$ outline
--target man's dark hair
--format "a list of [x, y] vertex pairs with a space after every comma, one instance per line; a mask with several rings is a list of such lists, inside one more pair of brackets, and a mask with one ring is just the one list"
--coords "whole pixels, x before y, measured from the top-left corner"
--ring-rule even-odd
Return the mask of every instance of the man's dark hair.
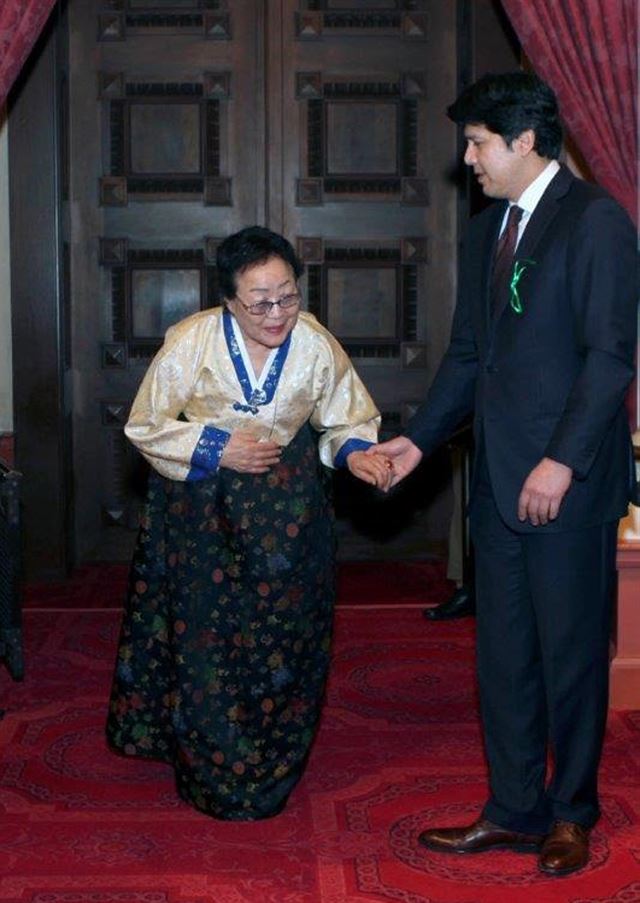
[[296, 280], [302, 275], [304, 268], [289, 241], [282, 236], [266, 228], [258, 226], [251, 226], [229, 236], [221, 242], [217, 250], [217, 268], [219, 289], [222, 298], [231, 299], [236, 295], [236, 275], [255, 265], [267, 262], [270, 258], [279, 257], [293, 269]]
[[562, 143], [562, 129], [556, 96], [551, 88], [535, 74], [518, 71], [498, 74], [487, 74], [465, 89], [447, 111], [449, 118], [459, 124], [483, 125], [491, 131], [502, 136], [508, 145], [524, 131], [531, 128], [535, 134], [534, 149], [540, 156], [553, 159], [559, 156]]

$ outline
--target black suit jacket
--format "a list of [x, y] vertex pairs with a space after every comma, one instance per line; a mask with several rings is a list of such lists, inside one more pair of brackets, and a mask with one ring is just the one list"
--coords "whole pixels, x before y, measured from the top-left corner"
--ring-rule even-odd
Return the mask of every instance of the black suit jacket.
[[[637, 326], [637, 263], [635, 230], [625, 211], [600, 188], [578, 179], [562, 166], [535, 208], [516, 251], [515, 261], [526, 266], [517, 287], [524, 311], [516, 314], [506, 294], [490, 316], [489, 283], [495, 245], [507, 202], [496, 202], [471, 220], [462, 251], [460, 289], [450, 344], [426, 399], [408, 426], [407, 435], [426, 455], [449, 436], [464, 418], [473, 412], [477, 448], [483, 448], [497, 505], [505, 522], [516, 531], [561, 531], [615, 520], [626, 512], [635, 482], [629, 430], [623, 399], [633, 377]], [[517, 502], [526, 477], [545, 455], [570, 466], [575, 476], [556, 520], [541, 528], [517, 520]]]

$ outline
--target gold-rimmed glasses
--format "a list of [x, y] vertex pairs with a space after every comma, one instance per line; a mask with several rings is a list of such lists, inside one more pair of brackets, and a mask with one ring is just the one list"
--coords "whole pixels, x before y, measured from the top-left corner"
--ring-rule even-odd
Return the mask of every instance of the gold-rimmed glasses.
[[282, 296], [276, 299], [266, 299], [247, 305], [236, 294], [235, 298], [248, 313], [254, 316], [265, 316], [271, 313], [272, 309], [277, 305], [283, 310], [290, 309], [300, 304], [301, 298], [300, 293], [296, 291]]

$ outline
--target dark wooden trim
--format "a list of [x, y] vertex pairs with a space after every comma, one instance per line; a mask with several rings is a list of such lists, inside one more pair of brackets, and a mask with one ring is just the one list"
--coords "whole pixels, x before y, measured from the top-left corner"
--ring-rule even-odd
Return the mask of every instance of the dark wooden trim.
[[[286, 152], [285, 109], [291, 108], [295, 94], [295, 76], [287, 70], [283, 59], [285, 3], [281, 0], [263, 0], [261, 5], [263, 26], [261, 44], [256, 49], [264, 63], [264, 80], [260, 95], [264, 117], [264, 126], [259, 135], [260, 146], [264, 148], [266, 172], [264, 197], [258, 199], [264, 206], [257, 209], [264, 217], [264, 223], [277, 232], [284, 232], [287, 238], [293, 238], [285, 231], [285, 194], [287, 184], [301, 174], [291, 168], [298, 163], [288, 159]], [[288, 79], [293, 75], [293, 92], [289, 93]]]
[[[457, 95], [474, 80], [473, 37], [474, 18], [473, 13], [473, 5], [471, 0], [457, 0], [457, 44], [458, 48], [457, 63]], [[464, 153], [464, 140], [463, 129], [459, 126], [457, 145], [457, 163], [458, 187], [457, 220], [458, 246], [464, 226], [469, 216], [471, 183], [472, 175], [462, 161]]]
[[23, 518], [24, 565], [27, 578], [62, 577], [71, 566], [72, 479], [69, 380], [65, 378], [66, 338], [64, 300], [67, 277], [64, 270], [61, 198], [63, 179], [60, 128], [61, 69], [66, 47], [62, 25], [65, 3], [57, 4], [9, 100], [9, 134], [11, 274], [15, 464], [23, 476], [21, 497]]

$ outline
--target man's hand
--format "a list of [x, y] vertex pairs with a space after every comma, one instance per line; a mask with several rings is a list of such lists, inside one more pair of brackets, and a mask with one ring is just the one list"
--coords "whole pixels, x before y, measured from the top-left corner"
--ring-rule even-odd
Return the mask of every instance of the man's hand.
[[365, 455], [370, 456], [383, 455], [392, 462], [391, 479], [388, 488], [393, 487], [415, 469], [422, 459], [423, 453], [411, 440], [404, 436], [400, 436], [386, 442], [373, 446], [366, 450]]
[[571, 484], [573, 470], [566, 465], [546, 457], [531, 471], [524, 484], [518, 500], [518, 519], [523, 522], [528, 519], [532, 525], [536, 526], [545, 524], [556, 519], [563, 499]]
[[251, 473], [258, 474], [268, 472], [271, 467], [279, 463], [282, 450], [280, 446], [273, 442], [256, 439], [252, 434], [242, 431], [237, 431], [232, 434], [225, 447], [218, 465], [243, 473]]
[[381, 454], [368, 455], [363, 451], [354, 451], [349, 454], [346, 460], [347, 466], [352, 474], [365, 482], [375, 486], [385, 492], [390, 488], [392, 475], [392, 465], [389, 459]]

